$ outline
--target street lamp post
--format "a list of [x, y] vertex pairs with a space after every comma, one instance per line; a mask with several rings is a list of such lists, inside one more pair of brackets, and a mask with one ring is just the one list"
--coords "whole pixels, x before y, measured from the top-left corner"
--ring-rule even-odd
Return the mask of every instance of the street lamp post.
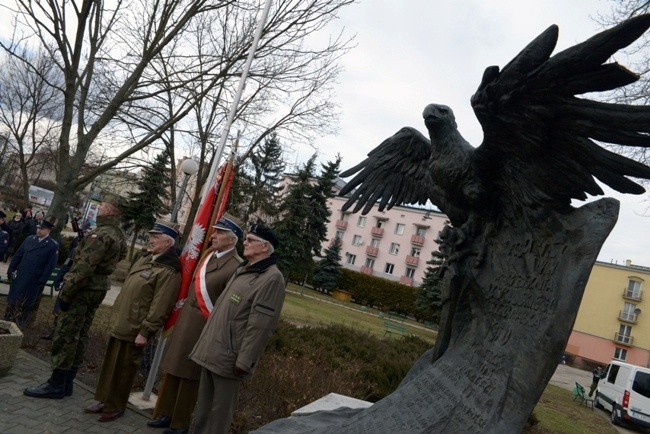
[[184, 160], [181, 164], [180, 169], [185, 175], [182, 182], [179, 194], [178, 194], [171, 216], [171, 221], [172, 223], [176, 222], [178, 212], [182, 204], [188, 179], [198, 171], [198, 164], [193, 159], [189, 158]]

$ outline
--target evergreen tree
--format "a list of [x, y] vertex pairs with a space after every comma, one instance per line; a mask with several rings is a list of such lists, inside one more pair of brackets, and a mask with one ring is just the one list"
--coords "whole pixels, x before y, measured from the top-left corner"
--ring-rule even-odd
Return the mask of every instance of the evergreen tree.
[[342, 244], [340, 239], [335, 237], [324, 251], [324, 257], [316, 266], [312, 280], [312, 283], [315, 289], [322, 289], [329, 293], [338, 286], [338, 280], [342, 277], [341, 264], [340, 266]]
[[276, 135], [272, 135], [252, 154], [249, 161], [241, 162], [238, 166], [238, 170], [233, 183], [229, 208], [246, 222], [250, 223], [261, 221], [271, 224], [276, 220], [279, 213], [279, 195], [282, 189], [281, 182], [286, 165], [283, 159], [283, 149]]
[[423, 281], [416, 293], [416, 306], [421, 317], [437, 323], [439, 320], [441, 305], [441, 293], [442, 281], [440, 273], [444, 260], [443, 254], [438, 251], [433, 251], [431, 260], [428, 261], [424, 276]]
[[313, 256], [321, 256], [321, 246], [327, 236], [327, 223], [331, 214], [327, 206], [327, 199], [333, 197], [334, 193], [333, 186], [339, 170], [340, 157], [334, 162], [330, 162], [322, 166], [322, 174], [317, 180], [314, 175], [316, 154], [314, 154], [297, 173], [288, 187], [280, 207], [281, 220], [274, 226], [281, 241], [279, 250], [280, 260], [279, 267], [286, 276], [299, 281], [313, 270], [314, 263]]
[[150, 229], [159, 217], [170, 212], [169, 208], [167, 204], [170, 197], [169, 189], [171, 185], [170, 158], [169, 152], [166, 150], [157, 155], [153, 163], [149, 166], [144, 168], [141, 176], [137, 183], [139, 192], [128, 192], [128, 204], [127, 208], [124, 212], [122, 218], [125, 223], [133, 228], [133, 237], [131, 245], [131, 258], [136, 240], [142, 231]]

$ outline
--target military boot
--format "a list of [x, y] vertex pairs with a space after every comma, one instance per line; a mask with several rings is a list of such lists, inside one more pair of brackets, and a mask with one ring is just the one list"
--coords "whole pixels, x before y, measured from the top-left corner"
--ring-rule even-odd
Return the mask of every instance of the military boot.
[[67, 375], [66, 376], [64, 389], [65, 389], [64, 393], [66, 397], [71, 396], [73, 393], [74, 384], [73, 381], [77, 374], [78, 370], [79, 369], [73, 367], [71, 370], [67, 371]]
[[24, 394], [31, 397], [57, 399], [62, 399], [65, 395], [65, 385], [67, 373], [67, 370], [54, 369], [50, 378], [46, 383], [44, 383], [37, 387], [27, 388], [24, 390]]

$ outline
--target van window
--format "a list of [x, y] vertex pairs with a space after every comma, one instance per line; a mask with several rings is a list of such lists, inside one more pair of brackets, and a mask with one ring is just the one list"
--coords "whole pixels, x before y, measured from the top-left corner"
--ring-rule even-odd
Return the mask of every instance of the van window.
[[612, 364], [610, 367], [607, 379], [607, 382], [614, 384], [620, 367], [619, 365]]
[[633, 382], [633, 390], [638, 393], [650, 399], [650, 374], [643, 372], [637, 372], [635, 378]]

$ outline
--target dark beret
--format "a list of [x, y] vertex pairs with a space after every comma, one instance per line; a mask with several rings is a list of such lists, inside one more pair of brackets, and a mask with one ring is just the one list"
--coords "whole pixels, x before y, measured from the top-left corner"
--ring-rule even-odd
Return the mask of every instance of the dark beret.
[[265, 225], [261, 224], [255, 224], [250, 227], [248, 232], [254, 234], [263, 239], [269, 242], [274, 248], [278, 247], [280, 243], [277, 237], [271, 228]]

